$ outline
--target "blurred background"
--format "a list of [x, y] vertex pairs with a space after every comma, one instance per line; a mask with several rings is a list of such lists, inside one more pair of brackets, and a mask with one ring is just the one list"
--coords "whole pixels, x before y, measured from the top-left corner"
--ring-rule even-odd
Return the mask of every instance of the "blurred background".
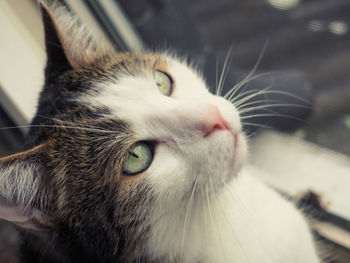
[[[350, 138], [350, 2], [346, 0], [186, 0], [59, 0], [99, 37], [107, 38], [119, 51], [131, 51], [172, 49], [181, 55], [185, 55], [202, 70], [210, 89], [215, 92], [218, 85], [222, 85], [222, 96], [234, 86], [238, 87], [236, 96], [247, 101], [243, 115], [246, 133], [252, 138], [251, 153], [252, 170], [257, 169], [262, 172], [261, 178], [276, 187], [287, 196], [308, 207], [315, 220], [314, 226], [315, 234], [327, 251], [324, 256], [330, 262], [350, 262]], [[23, 144], [28, 124], [35, 111], [37, 98], [43, 83], [43, 68], [45, 64], [45, 56], [40, 12], [36, 0], [0, 0], [0, 25], [2, 36], [0, 43], [0, 154], [5, 155], [20, 150]], [[16, 262], [17, 237], [11, 226], [0, 221], [0, 262]], [[247, 78], [254, 78], [246, 83]]]

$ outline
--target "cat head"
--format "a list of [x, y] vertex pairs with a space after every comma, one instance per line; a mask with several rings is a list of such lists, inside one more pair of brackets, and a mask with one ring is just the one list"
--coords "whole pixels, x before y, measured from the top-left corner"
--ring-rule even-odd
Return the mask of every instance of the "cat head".
[[199, 207], [208, 191], [218, 192], [237, 175], [245, 159], [246, 146], [238, 111], [224, 98], [211, 94], [199, 73], [184, 60], [169, 53], [118, 53], [107, 45], [99, 46], [81, 25], [60, 6], [49, 8], [42, 3], [42, 10], [46, 40], [47, 61], [44, 88], [41, 94], [37, 112], [33, 120], [26, 151], [0, 159], [0, 217], [13, 222], [22, 227], [40, 231], [63, 231], [76, 233], [78, 241], [88, 243], [92, 240], [115, 245], [113, 253], [118, 253], [120, 246], [115, 244], [123, 240], [123, 248], [132, 247], [135, 253], [147, 250], [147, 241], [160, 233], [155, 225], [166, 227], [169, 214], [185, 215], [190, 197]]

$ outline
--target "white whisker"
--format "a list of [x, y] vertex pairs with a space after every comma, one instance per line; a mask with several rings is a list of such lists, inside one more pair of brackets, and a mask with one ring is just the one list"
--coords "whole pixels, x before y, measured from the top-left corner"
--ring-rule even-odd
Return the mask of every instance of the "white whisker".
[[[242, 104], [238, 107], [236, 107], [238, 110], [243, 108], [247, 108], [245, 107], [253, 105], [259, 106], [262, 104], [260, 103], [280, 103], [281, 101], [281, 100], [265, 99], [261, 100], [256, 100], [249, 102], [246, 103], [242, 105]], [[251, 106], [253, 107], [255, 106]]]
[[295, 104], [267, 104], [265, 105], [256, 106], [254, 107], [244, 108], [240, 110], [239, 111], [240, 114], [242, 114], [256, 110], [262, 110], [260, 109], [266, 110], [271, 109], [269, 108], [280, 107], [284, 107], [289, 108], [287, 107], [300, 108], [309, 108], [306, 106]]
[[[231, 101], [235, 107], [240, 107], [242, 104], [247, 102], [260, 95], [264, 95], [269, 94], [269, 90], [271, 87], [272, 86], [268, 86], [268, 87], [255, 93], [251, 93], [250, 95], [243, 97], [239, 97], [238, 100], [233, 100]], [[235, 99], [237, 99], [236, 97]], [[253, 100], [252, 102], [254, 102]]]
[[245, 218], [246, 225], [251, 229], [252, 233], [256, 236], [256, 238], [264, 249], [270, 258], [272, 262], [276, 262], [271, 251], [274, 251], [271, 249], [271, 245], [267, 244], [262, 240], [258, 230], [256, 226], [250, 220], [250, 218], [254, 218], [254, 215], [250, 213], [250, 212], [244, 203], [244, 202], [239, 196], [239, 191], [234, 191], [234, 189], [230, 190], [232, 191], [228, 191], [228, 194], [237, 202], [235, 202], [239, 207], [235, 210], [239, 212], [242, 218]]
[[[255, 73], [261, 61], [267, 47], [268, 43], [267, 41], [260, 53], [256, 62], [252, 69], [248, 74], [246, 77], [245, 77], [240, 81], [224, 95], [224, 98], [226, 98], [230, 96], [232, 98], [231, 96], [235, 96], [234, 95], [239, 89], [241, 87], [248, 82], [256, 78], [252, 78], [252, 77]], [[260, 76], [262, 75], [260, 74], [259, 74]], [[234, 94], [231, 94], [232, 93]]]
[[242, 126], [251, 126], [263, 128], [273, 128], [270, 126], [265, 124], [261, 124], [246, 122], [241, 123], [244, 125]]
[[[235, 241], [238, 247], [242, 252], [242, 253], [247, 260], [247, 262], [251, 262], [249, 255], [246, 252], [244, 248], [244, 246], [240, 241], [237, 236], [236, 232], [232, 226], [231, 223], [226, 214], [225, 211], [219, 203], [216, 207], [218, 209], [220, 209], [220, 215], [221, 215], [232, 234], [233, 238]], [[228, 184], [224, 183], [225, 186]]]
[[284, 95], [298, 100], [311, 106], [311, 102], [308, 100], [296, 95], [285, 91], [275, 90], [269, 90], [266, 88], [256, 93], [249, 95], [251, 96], [246, 97], [234, 102], [232, 100], [231, 102], [235, 104], [233, 105], [238, 105], [238, 106], [242, 104], [242, 102], [246, 101], [255, 97], [255, 96], [269, 94], [280, 95]]
[[[75, 126], [57, 125], [54, 124], [50, 125], [40, 124], [42, 125], [23, 125], [8, 127], [0, 127], [0, 130], [13, 129], [23, 128], [42, 127], [58, 128], [67, 129], [75, 129], [82, 130], [99, 133], [108, 133], [110, 134], [114, 132], [106, 130], [94, 128], [88, 128]], [[116, 133], [115, 131], [114, 133]]]
[[248, 79], [255, 74], [256, 70], [257, 70], [264, 55], [268, 45], [268, 41], [266, 41], [261, 51], [255, 64], [252, 69], [248, 74], [245, 79]]
[[198, 178], [199, 177], [196, 177], [193, 184], [191, 193], [188, 205], [186, 211], [183, 228], [182, 238], [181, 245], [181, 251], [183, 251], [185, 240], [187, 230], [188, 218], [188, 217], [191, 212], [194, 195], [194, 192], [195, 194]]
[[224, 83], [225, 80], [228, 72], [227, 68], [229, 65], [230, 64], [229, 61], [231, 58], [231, 54], [233, 49], [233, 45], [231, 45], [225, 58], [224, 64], [223, 67], [220, 78], [217, 89], [216, 95], [220, 96]]
[[242, 120], [254, 118], [261, 117], [281, 117], [285, 118], [292, 119], [300, 121], [305, 121], [303, 119], [288, 115], [276, 113], [263, 113], [259, 114], [255, 114], [247, 116], [242, 116], [241, 118]]
[[[224, 257], [226, 262], [230, 262], [229, 261], [227, 257], [227, 254], [225, 253], [225, 249], [223, 248], [224, 242], [222, 239], [221, 232], [220, 234], [220, 229], [219, 227], [215, 228], [217, 229], [218, 237], [221, 244], [218, 244], [222, 251], [222, 253]], [[209, 192], [212, 205], [213, 207], [216, 202], [214, 197], [215, 197], [213, 184], [211, 176], [209, 175], [210, 186], [209, 190], [211, 191]]]
[[[254, 76], [252, 76], [248, 78], [246, 78], [237, 83], [230, 91], [230, 93], [228, 92], [224, 97], [228, 99], [228, 100], [232, 100], [233, 97], [237, 95], [237, 93], [241, 87], [242, 87], [248, 83], [259, 78], [266, 76], [270, 76], [273, 74], [277, 74], [278, 72], [274, 71], [276, 72], [269, 72], [258, 74]], [[243, 92], [244, 90], [240, 91]], [[239, 93], [238, 95], [240, 95]]]
[[219, 63], [219, 59], [220, 58], [216, 57], [216, 70], [215, 75], [216, 73], [215, 82], [215, 94], [218, 94], [218, 77]]

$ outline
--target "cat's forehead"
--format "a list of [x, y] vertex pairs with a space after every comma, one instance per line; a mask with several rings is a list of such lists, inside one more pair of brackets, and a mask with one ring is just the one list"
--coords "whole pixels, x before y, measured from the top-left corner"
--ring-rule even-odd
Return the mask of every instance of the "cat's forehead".
[[114, 109], [123, 107], [123, 105], [133, 103], [136, 105], [146, 100], [159, 104], [169, 102], [166, 97], [160, 93], [156, 85], [155, 74], [158, 71], [165, 73], [172, 83], [172, 90], [171, 99], [178, 99], [192, 97], [199, 99], [201, 94], [207, 94], [208, 90], [205, 81], [197, 70], [184, 59], [172, 56], [168, 54], [154, 53], [146, 53], [144, 54], [118, 54], [105, 60], [99, 61], [92, 67], [92, 73], [86, 73], [89, 79], [90, 91], [82, 94], [81, 102], [90, 104], [98, 107], [105, 106]]
[[101, 57], [91, 64], [89, 70], [91, 70], [93, 74], [105, 76], [105, 82], [117, 80], [127, 77], [137, 77], [147, 75], [151, 73], [156, 69], [166, 70], [170, 60], [168, 57], [155, 53], [141, 53], [137, 54], [125, 53], [117, 53], [107, 56]]
[[137, 53], [133, 54], [129, 53], [116, 53], [108, 57], [105, 58], [104, 64], [102, 69], [110, 70], [110, 74], [126, 73], [129, 75], [137, 76], [136, 75], [152, 71], [157, 67], [163, 68], [165, 69], [168, 62], [169, 58], [161, 55], [157, 53]]
[[[143, 53], [137, 54], [121, 53], [111, 54], [111, 55], [98, 58], [90, 64], [80, 69], [69, 72], [62, 76], [62, 80], [66, 89], [70, 90], [75, 87], [82, 86], [86, 96], [85, 90], [99, 93], [104, 91], [103, 87], [109, 86], [114, 89], [122, 89], [125, 85], [119, 85], [127, 80], [140, 81], [146, 81], [154, 78], [154, 74], [157, 70], [165, 73], [169, 76], [176, 86], [185, 84], [186, 85], [205, 86], [203, 78], [198, 70], [191, 64], [189, 64], [185, 58], [181, 58], [164, 53]], [[72, 94], [75, 96], [78, 94]]]
[[[154, 86], [154, 75], [155, 71], [160, 71], [166, 73], [173, 83], [173, 86], [187, 86], [187, 92], [191, 87], [201, 88], [206, 87], [205, 81], [197, 69], [184, 58], [180, 58], [167, 53], [151, 53], [127, 54], [117, 54], [105, 60], [99, 66], [97, 63], [97, 70], [103, 73], [107, 78], [103, 79], [102, 86], [100, 82], [96, 83], [96, 87], [102, 91], [106, 91], [102, 87], [110, 86], [110, 89], [124, 89], [128, 81], [133, 82], [139, 81]], [[175, 92], [181, 92], [177, 88]], [[146, 82], [150, 80], [150, 84]], [[142, 88], [143, 84], [139, 86]]]
[[60, 87], [70, 90], [79, 83], [85, 86], [85, 90], [93, 89], [100, 83], [112, 82], [114, 83], [125, 77], [134, 77], [143, 76], [149, 74], [155, 70], [155, 68], [166, 69], [168, 62], [166, 58], [155, 53], [136, 54], [124, 53], [113, 53], [99, 57], [98, 57], [83, 67], [66, 72], [60, 77], [59, 81], [63, 83], [64, 86]]

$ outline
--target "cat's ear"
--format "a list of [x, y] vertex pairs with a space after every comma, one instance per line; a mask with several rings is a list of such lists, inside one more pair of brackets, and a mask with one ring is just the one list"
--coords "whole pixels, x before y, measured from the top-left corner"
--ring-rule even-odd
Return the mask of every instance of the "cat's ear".
[[64, 44], [62, 39], [62, 35], [59, 31], [53, 15], [50, 11], [48, 7], [41, 1], [40, 4], [42, 15], [43, 24], [44, 26], [45, 42], [47, 58], [46, 70], [46, 74], [50, 74], [54, 72], [59, 72], [68, 70], [72, 69], [72, 62], [70, 62], [64, 47]]
[[46, 153], [48, 143], [44, 143], [29, 150], [16, 154], [1, 158], [0, 159], [0, 218], [11, 222], [21, 227], [34, 230], [48, 230], [51, 226], [48, 217], [45, 212], [46, 201], [45, 192], [42, 182], [45, 171]]
[[107, 41], [101, 39], [97, 42], [91, 33], [62, 5], [57, 3], [49, 6], [45, 0], [41, 0], [40, 5], [42, 14], [42, 18], [44, 26], [45, 41], [47, 57], [46, 74], [58, 73], [56, 71], [65, 71], [71, 69], [78, 69], [89, 63], [98, 56], [104, 55], [113, 52], [113, 48], [109, 45]]

